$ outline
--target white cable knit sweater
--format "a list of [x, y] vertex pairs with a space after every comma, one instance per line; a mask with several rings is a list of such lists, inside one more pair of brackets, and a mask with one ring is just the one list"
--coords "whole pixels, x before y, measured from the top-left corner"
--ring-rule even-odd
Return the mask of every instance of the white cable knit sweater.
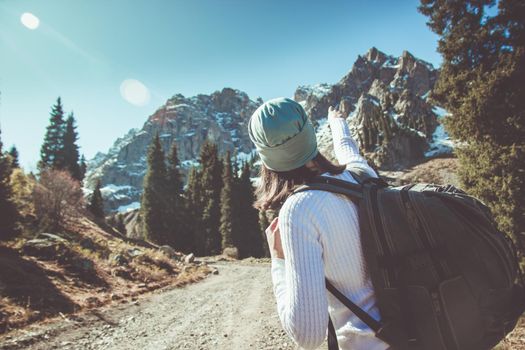
[[[351, 349], [383, 350], [389, 348], [387, 344], [376, 338], [371, 330], [325, 289], [325, 275], [337, 289], [378, 320], [379, 315], [370, 278], [367, 272], [361, 248], [358, 219], [355, 205], [344, 195], [318, 190], [310, 190], [295, 194], [286, 200], [279, 213], [279, 227], [285, 259], [272, 258], [272, 279], [279, 317], [285, 332], [303, 349], [315, 349], [321, 345], [327, 334], [328, 310], [337, 333], [339, 348], [344, 350]], [[363, 167], [376, 176], [365, 160], [359, 153], [358, 147], [352, 138], [345, 120], [341, 118], [329, 118], [329, 124], [332, 131], [335, 154], [339, 163], [354, 167]], [[338, 175], [322, 174], [354, 182], [355, 181], [347, 170]]]

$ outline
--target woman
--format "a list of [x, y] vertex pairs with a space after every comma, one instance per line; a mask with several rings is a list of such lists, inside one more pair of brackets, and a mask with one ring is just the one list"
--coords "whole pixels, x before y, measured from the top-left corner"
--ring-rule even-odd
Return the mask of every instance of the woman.
[[328, 112], [328, 121], [332, 133], [335, 154], [340, 166], [333, 164], [318, 151], [315, 133], [311, 122], [300, 104], [288, 98], [278, 98], [266, 102], [257, 109], [251, 117], [248, 126], [250, 138], [255, 145], [262, 162], [259, 186], [257, 190], [258, 199], [255, 205], [258, 209], [280, 209], [278, 217], [274, 219], [266, 231], [272, 259], [272, 279], [279, 317], [286, 333], [303, 349], [316, 349], [326, 338], [329, 313], [335, 327], [340, 349], [365, 349], [382, 350], [388, 348], [387, 344], [376, 338], [373, 332], [325, 289], [325, 275], [336, 288], [378, 320], [379, 315], [370, 278], [367, 272], [361, 248], [356, 206], [344, 195], [318, 190], [303, 191], [290, 196], [291, 189], [319, 174], [330, 176], [356, 183], [348, 169], [358, 167], [378, 177], [360, 154], [341, 112], [330, 106]]

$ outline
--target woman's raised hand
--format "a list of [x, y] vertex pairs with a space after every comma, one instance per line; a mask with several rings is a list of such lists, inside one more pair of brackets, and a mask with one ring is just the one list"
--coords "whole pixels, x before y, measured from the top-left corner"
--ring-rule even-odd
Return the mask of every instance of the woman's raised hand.
[[341, 103], [338, 108], [334, 108], [333, 106], [329, 106], [328, 111], [328, 119], [337, 118], [342, 118], [344, 119], [345, 117], [342, 110], [341, 109]]

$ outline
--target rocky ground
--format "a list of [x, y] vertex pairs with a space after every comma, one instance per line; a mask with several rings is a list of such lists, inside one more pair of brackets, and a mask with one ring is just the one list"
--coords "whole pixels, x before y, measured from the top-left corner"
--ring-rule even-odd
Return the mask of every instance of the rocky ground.
[[[219, 261], [215, 258], [202, 259], [215, 271], [202, 281], [180, 287], [167, 287], [136, 297], [131, 303], [109, 306], [47, 320], [0, 336], [0, 350], [26, 349], [30, 350], [67, 349], [87, 349], [91, 350], [106, 349], [116, 350], [133, 349], [210, 349], [219, 350], [248, 349], [287, 350], [298, 349], [281, 328], [272, 290], [269, 259], [234, 261]], [[496, 349], [501, 350], [512, 350], [525, 349], [525, 319]], [[319, 349], [327, 349], [326, 341]]]
[[179, 288], [164, 288], [139, 297], [136, 301], [129, 304], [104, 308], [82, 314], [77, 314], [58, 318], [7, 334], [0, 337], [0, 349], [156, 349], [214, 349], [218, 350], [243, 349], [293, 349], [297, 348], [281, 329], [271, 285], [270, 265], [268, 261], [247, 260], [238, 262], [222, 261], [209, 261], [209, 266], [217, 269], [216, 274], [210, 274], [205, 280]]
[[167, 246], [160, 247], [143, 241], [126, 238], [106, 225], [100, 226], [85, 216], [67, 223], [67, 228], [51, 233], [41, 233], [19, 237], [15, 240], [0, 243], [0, 335], [49, 318], [64, 316], [105, 306], [126, 303], [142, 294], [170, 286], [180, 286], [198, 281], [206, 276], [211, 270], [204, 264], [197, 264], [192, 261], [193, 254], [185, 255]]

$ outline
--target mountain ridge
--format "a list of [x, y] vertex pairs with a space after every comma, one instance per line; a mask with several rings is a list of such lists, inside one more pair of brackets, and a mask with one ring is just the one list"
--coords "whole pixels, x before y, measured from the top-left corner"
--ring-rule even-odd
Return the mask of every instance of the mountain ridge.
[[[427, 101], [439, 73], [430, 63], [416, 58], [406, 50], [400, 57], [389, 56], [373, 47], [364, 55], [359, 55], [348, 73], [333, 85], [325, 83], [299, 86], [294, 93], [294, 99], [302, 104], [316, 128], [320, 150], [330, 158], [335, 159], [331, 145], [331, 135], [327, 127], [326, 116], [328, 106], [340, 104], [345, 112], [349, 114], [347, 121], [354, 136], [367, 158], [380, 168], [389, 169], [406, 167], [427, 157], [451, 151], [451, 145], [439, 121], [445, 112]], [[247, 159], [257, 155], [249, 138], [246, 125], [250, 116], [263, 101], [260, 97], [254, 100], [241, 90], [227, 87], [208, 95], [200, 94], [191, 97], [175, 94], [149, 116], [141, 128], [133, 128], [116, 140], [107, 153], [99, 152], [89, 161], [85, 184], [85, 194], [89, 195], [97, 178], [102, 180], [102, 191], [108, 211], [125, 211], [138, 208], [143, 179], [146, 169], [147, 146], [155, 134], [159, 133], [163, 149], [167, 151], [172, 142], [177, 142], [181, 170], [185, 176], [191, 166], [197, 165], [200, 146], [206, 138], [217, 143], [220, 155], [229, 150], [240, 159]], [[439, 133], [439, 142], [435, 142], [436, 133]]]

